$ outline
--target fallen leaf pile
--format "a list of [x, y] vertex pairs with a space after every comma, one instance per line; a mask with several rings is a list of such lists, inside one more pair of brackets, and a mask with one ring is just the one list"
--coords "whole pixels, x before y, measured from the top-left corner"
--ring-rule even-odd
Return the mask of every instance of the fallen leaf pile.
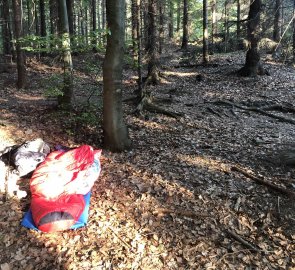
[[[163, 82], [149, 88], [158, 100], [170, 99], [170, 103], [161, 103], [164, 108], [185, 114], [178, 118], [147, 112], [145, 116], [134, 116], [134, 104], [124, 103], [125, 117], [133, 144], [132, 150], [121, 153], [102, 152], [102, 172], [92, 191], [89, 221], [86, 227], [77, 230], [46, 234], [21, 227], [20, 223], [29, 206], [30, 198], [5, 200], [3, 193], [0, 202], [0, 270], [70, 269], [74, 270], [145, 269], [182, 270], [191, 269], [295, 269], [295, 196], [284, 194], [258, 182], [232, 168], [238, 167], [263, 180], [295, 193], [294, 168], [279, 164], [278, 151], [286, 146], [294, 144], [295, 125], [235, 106], [224, 106], [217, 102], [225, 101], [246, 106], [258, 104], [294, 104], [295, 74], [294, 68], [278, 63], [269, 61], [264, 64], [272, 75], [254, 78], [237, 77], [234, 73], [244, 62], [244, 52], [212, 56], [211, 65], [186, 68], [177, 66], [182, 56], [181, 52], [173, 53], [167, 50], [162, 72]], [[1, 150], [8, 145], [40, 137], [52, 145], [61, 144], [72, 147], [85, 143], [101, 148], [101, 128], [97, 118], [97, 127], [86, 122], [81, 129], [73, 120], [85, 121], [89, 119], [86, 114], [57, 112], [53, 101], [43, 97], [40, 82], [50, 74], [58, 69], [32, 59], [29, 66], [29, 89], [17, 91], [14, 87], [15, 74], [1, 74], [0, 125]], [[82, 68], [76, 70], [76, 89], [78, 97], [91, 100], [101, 109], [101, 80], [84, 74]], [[136, 86], [135, 71], [125, 69], [124, 74], [125, 96], [131, 96]], [[292, 113], [273, 112], [290, 118], [295, 117]], [[23, 180], [19, 185], [28, 190], [28, 180]], [[97, 91], [93, 94], [93, 87], [97, 87]]]

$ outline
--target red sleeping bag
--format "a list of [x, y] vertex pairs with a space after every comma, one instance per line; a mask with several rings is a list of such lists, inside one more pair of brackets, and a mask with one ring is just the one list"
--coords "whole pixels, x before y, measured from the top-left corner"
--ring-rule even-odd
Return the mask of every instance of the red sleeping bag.
[[56, 151], [49, 154], [45, 160], [35, 171], [30, 181], [30, 187], [32, 194], [31, 209], [34, 222], [39, 230], [47, 232], [59, 231], [69, 229], [78, 220], [84, 209], [85, 203], [83, 196], [90, 191], [94, 183], [98, 178], [100, 173], [100, 159], [101, 150], [93, 150], [92, 146], [84, 145], [68, 152]]

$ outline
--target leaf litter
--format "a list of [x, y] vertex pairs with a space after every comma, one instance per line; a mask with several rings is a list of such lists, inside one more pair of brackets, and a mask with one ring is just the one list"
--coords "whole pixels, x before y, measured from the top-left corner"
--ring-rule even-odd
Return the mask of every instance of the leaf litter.
[[[265, 64], [272, 76], [252, 78], [241, 78], [232, 73], [244, 63], [244, 56], [240, 53], [211, 56], [212, 65], [193, 68], [174, 67], [177, 56], [181, 59], [181, 52], [174, 53], [166, 52], [165, 63], [162, 73], [165, 79], [159, 86], [151, 86], [152, 94], [160, 100], [169, 98], [171, 103], [162, 105], [174, 111], [184, 113], [184, 117], [174, 118], [148, 112], [142, 117], [133, 116], [134, 104], [124, 103], [125, 115], [134, 149], [121, 153], [102, 152], [102, 173], [92, 192], [89, 221], [86, 227], [78, 230], [47, 234], [25, 229], [20, 226], [20, 222], [29, 205], [30, 198], [5, 200], [3, 193], [0, 203], [0, 270], [25, 269], [178, 269], [295, 269], [295, 217], [294, 198], [255, 181], [248, 175], [231, 169], [237, 167], [276, 186], [295, 192], [294, 167], [280, 164], [280, 150], [294, 145], [294, 125], [263, 115], [233, 106], [220, 106], [215, 101], [229, 101], [235, 104], [291, 104], [294, 99], [295, 71], [292, 67], [269, 61]], [[58, 71], [58, 67], [32, 60], [29, 65], [30, 86], [24, 90], [17, 91], [12, 83], [15, 78], [15, 74], [1, 74], [2, 93], [0, 102], [1, 118], [1, 147], [40, 137], [52, 145], [61, 144], [73, 147], [85, 143], [101, 148], [101, 127], [97, 118], [97, 126], [76, 124], [74, 120], [81, 115], [79, 110], [69, 115], [56, 112], [54, 101], [43, 97], [40, 82], [53, 72]], [[101, 104], [102, 86], [94, 77], [83, 73], [82, 61], [76, 60], [76, 89], [79, 97], [87, 100], [90, 92], [92, 105]], [[131, 95], [136, 87], [135, 72], [127, 68], [124, 72], [125, 96]], [[28, 189], [28, 180], [20, 182], [21, 188]], [[282, 115], [294, 117], [292, 113], [277, 112]], [[93, 93], [93, 87], [97, 87], [97, 91]]]

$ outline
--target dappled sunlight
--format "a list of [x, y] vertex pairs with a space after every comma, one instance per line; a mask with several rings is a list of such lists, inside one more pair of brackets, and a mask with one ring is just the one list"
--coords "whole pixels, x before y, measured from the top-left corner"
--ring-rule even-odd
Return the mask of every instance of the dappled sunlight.
[[204, 168], [208, 169], [209, 171], [213, 171], [226, 172], [230, 171], [230, 169], [231, 165], [218, 160], [213, 159], [209, 157], [192, 155], [185, 155], [177, 153], [176, 156], [180, 161], [180, 162], [184, 162], [188, 164], [193, 165]]
[[185, 77], [192, 77], [197, 75], [199, 73], [197, 72], [186, 72], [178, 71], [180, 72], [172, 71], [163, 71], [162, 73], [165, 75], [170, 76]]

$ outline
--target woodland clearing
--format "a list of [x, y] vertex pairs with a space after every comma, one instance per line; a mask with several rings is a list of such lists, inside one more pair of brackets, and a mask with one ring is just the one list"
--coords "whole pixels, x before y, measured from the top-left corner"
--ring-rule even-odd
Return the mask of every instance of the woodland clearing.
[[[295, 269], [295, 171], [284, 154], [284, 149], [295, 150], [295, 118], [294, 114], [295, 82], [295, 68], [265, 58], [263, 62], [271, 75], [252, 78], [239, 77], [233, 73], [243, 66], [246, 53], [217, 54], [211, 57], [209, 66], [190, 66], [194, 58], [181, 52], [166, 51], [162, 56], [162, 84], [148, 87], [156, 98], [162, 101], [162, 105], [184, 115], [176, 118], [150, 112], [142, 116], [132, 114], [136, 106], [130, 102], [124, 102], [125, 117], [133, 144], [132, 150], [121, 153], [102, 152], [102, 174], [93, 188], [88, 226], [77, 230], [48, 234], [29, 230], [20, 226], [21, 219], [29, 206], [30, 196], [22, 200], [12, 199], [5, 202], [3, 193], [0, 203], [0, 270], [106, 269]], [[75, 92], [79, 105], [74, 112], [58, 111], [54, 100], [44, 97], [43, 93], [52, 75], [61, 71], [57, 64], [49, 59], [41, 61], [27, 58], [29, 84], [27, 88], [19, 91], [15, 88], [16, 72], [0, 73], [1, 98], [0, 96], [0, 148], [40, 137], [51, 145], [60, 144], [73, 147], [86, 143], [100, 149], [102, 136], [101, 124], [102, 88], [101, 70], [89, 76], [89, 62], [98, 63], [99, 59], [89, 55], [74, 56], [75, 76]], [[127, 64], [124, 70], [124, 98], [131, 97], [136, 87], [136, 75]], [[24, 180], [20, 184], [26, 191], [29, 181]], [[282, 118], [294, 119], [294, 123], [286, 121]]]

